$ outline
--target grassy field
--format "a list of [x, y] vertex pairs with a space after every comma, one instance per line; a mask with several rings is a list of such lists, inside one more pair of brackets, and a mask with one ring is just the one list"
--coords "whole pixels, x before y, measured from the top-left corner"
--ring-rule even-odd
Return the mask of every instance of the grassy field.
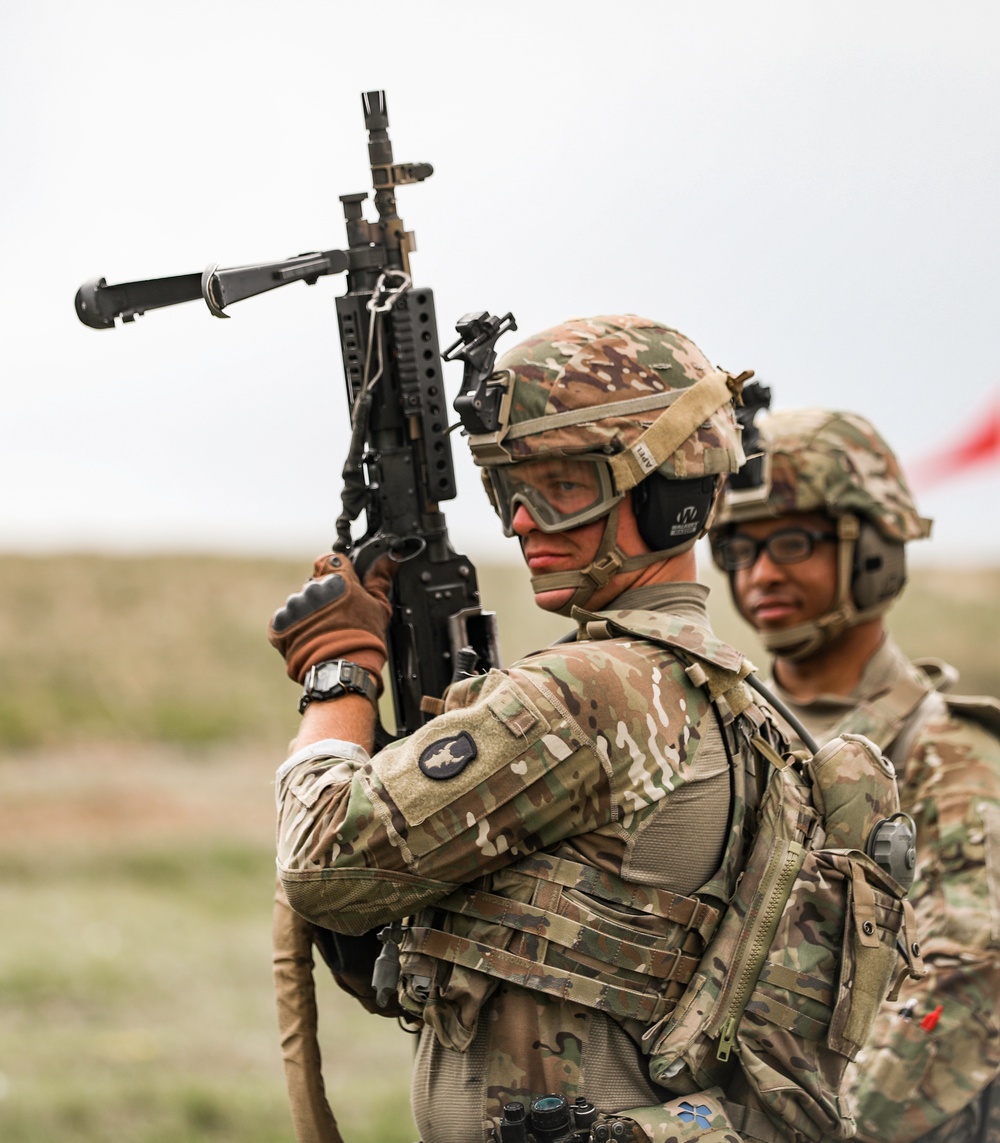
[[[280, 660], [266, 642], [265, 627], [270, 614], [308, 574], [309, 563], [197, 557], [119, 559], [93, 556], [65, 556], [57, 560], [0, 556], [0, 748], [33, 748], [58, 743], [120, 741], [167, 742], [194, 748], [230, 740], [267, 741], [280, 750], [295, 726], [298, 688], [284, 677]], [[481, 576], [483, 597], [501, 614], [501, 643], [508, 662], [566, 631], [567, 622], [536, 611], [523, 573], [488, 568]]]
[[[0, 909], [5, 920], [0, 956], [0, 1138], [6, 1143], [39, 1143], [60, 1140], [178, 1143], [194, 1139], [273, 1143], [291, 1139], [274, 1018], [270, 974], [269, 919], [273, 880], [273, 755], [249, 748], [182, 749], [163, 746], [91, 746], [7, 754], [0, 763], [4, 795], [0, 821]], [[412, 1044], [390, 1021], [374, 1021], [321, 978], [331, 1100], [352, 1140], [400, 1142], [413, 1138], [405, 1089]]]
[[[295, 726], [296, 686], [283, 679], [280, 661], [262, 636], [267, 615], [299, 581], [303, 567], [286, 562], [213, 558], [125, 559], [67, 556], [57, 560], [0, 557], [0, 904], [5, 927], [0, 949], [0, 1139], [5, 1143], [189, 1142], [285, 1143], [291, 1140], [271, 996], [269, 934], [273, 865], [272, 773]], [[329, 1095], [350, 1143], [402, 1143], [416, 1136], [408, 1112], [407, 1079], [413, 1042], [391, 1022], [369, 1017], [319, 974]], [[899, 640], [910, 653], [941, 655], [963, 669], [963, 690], [1000, 692], [1000, 571], [919, 571], [892, 619]], [[482, 573], [484, 600], [502, 613], [501, 641], [508, 661], [563, 632], [567, 624], [534, 611], [521, 571], [493, 568]], [[719, 634], [751, 648], [722, 588], [712, 595]]]

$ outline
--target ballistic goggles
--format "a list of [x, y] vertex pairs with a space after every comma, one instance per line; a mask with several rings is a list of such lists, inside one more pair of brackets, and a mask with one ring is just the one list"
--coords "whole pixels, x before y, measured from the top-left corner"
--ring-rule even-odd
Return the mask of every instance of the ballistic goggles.
[[603, 517], [625, 496], [624, 492], [616, 492], [610, 466], [606, 456], [564, 457], [548, 456], [506, 465], [483, 468], [485, 485], [492, 504], [500, 518], [505, 536], [514, 536], [513, 519], [519, 505], [523, 505], [542, 532], [551, 533], [567, 530]]

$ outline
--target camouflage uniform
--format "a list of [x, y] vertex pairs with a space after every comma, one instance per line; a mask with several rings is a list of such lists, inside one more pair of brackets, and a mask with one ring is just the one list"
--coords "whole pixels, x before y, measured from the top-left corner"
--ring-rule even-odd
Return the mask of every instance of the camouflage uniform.
[[[955, 681], [955, 672], [942, 664], [910, 662], [888, 638], [866, 665], [857, 688], [849, 696], [825, 696], [801, 705], [774, 683], [775, 690], [821, 744], [845, 730], [863, 733], [877, 742], [898, 767], [901, 809], [914, 817], [918, 828], [917, 875], [910, 897], [916, 909], [927, 978], [905, 983], [898, 1001], [885, 1003], [872, 1039], [855, 1064], [852, 1098], [861, 1138], [882, 1143], [907, 1143], [911, 1140], [1000, 1140], [1000, 1118], [995, 1107], [1000, 1065], [1000, 708], [994, 700], [944, 697], [938, 692]], [[839, 547], [837, 595], [832, 610], [808, 625], [761, 633], [767, 648], [787, 658], [805, 658], [848, 627], [883, 614], [905, 584], [904, 542], [930, 534], [930, 522], [919, 517], [895, 455], [873, 427], [856, 414], [804, 408], [776, 413], [759, 424], [766, 454], [764, 486], [727, 493], [712, 536], [713, 547], [741, 522], [823, 511], [837, 524]]]
[[[604, 521], [598, 552], [587, 567], [532, 577], [535, 593], [573, 588], [562, 612], [577, 619], [578, 639], [450, 687], [442, 714], [370, 759], [357, 745], [326, 740], [293, 755], [279, 771], [279, 874], [292, 908], [320, 926], [355, 934], [406, 917], [406, 927], [385, 934], [400, 941], [399, 1003], [423, 1022], [413, 1081], [413, 1111], [425, 1143], [469, 1143], [496, 1128], [504, 1104], [555, 1091], [573, 1101], [577, 1095], [638, 1125], [638, 1138], [737, 1142], [714, 1090], [676, 1098], [649, 1080], [642, 1034], [671, 1010], [692, 975], [721, 908], [693, 896], [715, 877], [732, 883], [744, 818], [743, 747], [707, 696], [703, 674], [692, 682], [680, 657], [657, 641], [667, 634], [696, 659], [735, 679], [744, 660], [708, 630], [704, 588], [694, 584], [648, 584], [613, 600], [599, 615], [581, 610], [615, 578], [684, 552], [705, 529], [724, 475], [744, 461], [732, 406], [742, 381], [716, 369], [683, 334], [634, 315], [575, 319], [526, 340], [503, 356], [490, 383], [504, 399], [468, 442], [508, 533], [518, 496], [552, 512], [546, 530], [567, 531], [586, 521]], [[618, 544], [618, 523], [623, 499], [636, 489], [656, 509], [683, 480], [694, 495], [682, 529], [662, 528], [655, 512], [634, 511], [648, 553], [628, 555]], [[544, 488], [530, 481], [553, 457], [588, 466], [596, 492], [582, 514], [561, 499], [568, 481]], [[753, 705], [741, 717], [764, 717]]]
[[[879, 742], [897, 764], [901, 808], [915, 818], [918, 833], [917, 872], [911, 892], [928, 976], [920, 982], [906, 981], [897, 1001], [885, 1003], [868, 1048], [863, 1049], [854, 1068], [851, 1097], [861, 1139], [902, 1143], [917, 1139], [940, 1141], [1000, 1138], [1000, 1123], [994, 1122], [988, 1134], [979, 1135], [988, 1099], [978, 1098], [1000, 1072], [1000, 741], [1000, 708], [958, 699], [953, 707], [933, 689], [936, 680], [909, 662], [890, 639], [886, 641], [867, 665], [857, 688], [847, 697], [828, 696], [799, 705], [774, 682], [775, 691], [821, 743], [846, 730], [860, 731]], [[879, 697], [912, 681], [929, 696], [917, 711], [897, 725], [876, 707]]]
[[[369, 760], [358, 746], [324, 741], [289, 759], [279, 772], [279, 872], [291, 904], [316, 924], [354, 933], [415, 914], [403, 944], [402, 1002], [424, 1019], [413, 1080], [414, 1115], [426, 1143], [484, 1139], [506, 1102], [552, 1091], [590, 1099], [602, 1112], [619, 1112], [641, 1124], [649, 1137], [735, 1141], [711, 1096], [675, 1098], [649, 1081], [641, 1034], [673, 1006], [700, 955], [699, 929], [712, 924], [711, 909], [690, 897], [717, 872], [726, 844], [731, 778], [722, 733], [704, 691], [691, 682], [675, 656], [649, 640], [632, 637], [600, 638], [599, 618], [615, 619], [634, 631], [682, 631], [708, 660], [730, 668], [742, 657], [712, 638], [703, 608], [707, 589], [691, 583], [640, 588], [598, 617], [578, 611], [580, 641], [543, 650], [506, 669], [452, 686], [444, 715]], [[483, 928], [512, 921], [496, 912], [504, 898], [521, 901], [528, 922], [488, 943]], [[476, 971], [477, 957], [503, 956], [510, 959], [505, 980]], [[439, 958], [449, 937], [473, 954], [450, 964]], [[555, 995], [544, 977], [549, 964], [565, 971]], [[554, 913], [566, 931], [550, 930]]]

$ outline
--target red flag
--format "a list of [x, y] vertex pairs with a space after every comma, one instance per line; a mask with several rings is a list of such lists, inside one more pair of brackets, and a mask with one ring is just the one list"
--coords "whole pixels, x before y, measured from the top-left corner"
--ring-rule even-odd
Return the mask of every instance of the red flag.
[[953, 444], [926, 457], [908, 467], [912, 485], [919, 491], [925, 491], [932, 486], [960, 473], [971, 467], [1000, 459], [1000, 394], [996, 394], [977, 422]]

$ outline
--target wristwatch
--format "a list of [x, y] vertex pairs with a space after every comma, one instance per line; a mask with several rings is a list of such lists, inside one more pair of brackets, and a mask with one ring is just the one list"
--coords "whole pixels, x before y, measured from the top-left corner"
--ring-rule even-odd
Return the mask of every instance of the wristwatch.
[[344, 660], [334, 660], [319, 663], [309, 669], [304, 680], [304, 692], [299, 704], [299, 713], [303, 713], [310, 702], [331, 700], [349, 692], [361, 694], [368, 698], [373, 704], [377, 703], [378, 691], [376, 685], [367, 671], [357, 663]]

